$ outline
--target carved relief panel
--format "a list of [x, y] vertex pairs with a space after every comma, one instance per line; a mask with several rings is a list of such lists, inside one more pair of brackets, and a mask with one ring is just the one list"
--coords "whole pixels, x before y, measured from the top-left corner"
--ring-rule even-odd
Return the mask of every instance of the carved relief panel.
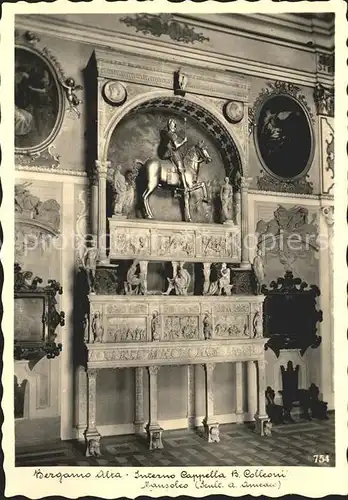
[[141, 225], [133, 221], [109, 219], [110, 229], [110, 259], [145, 257], [149, 260], [179, 260], [183, 258], [187, 261], [195, 261], [210, 260], [216, 262], [221, 262], [227, 260], [231, 262], [240, 262], [240, 230], [239, 226], [233, 226], [228, 229], [220, 229], [211, 225], [198, 225], [190, 224], [190, 231], [185, 224], [177, 223], [169, 224], [165, 222], [156, 222], [156, 226], [146, 221], [141, 221]]

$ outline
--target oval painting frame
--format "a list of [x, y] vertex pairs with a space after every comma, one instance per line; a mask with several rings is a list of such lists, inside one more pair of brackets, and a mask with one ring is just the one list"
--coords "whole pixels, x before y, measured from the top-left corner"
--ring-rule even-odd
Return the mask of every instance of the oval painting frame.
[[305, 176], [312, 165], [314, 154], [314, 134], [309, 114], [303, 104], [293, 97], [284, 93], [270, 94], [260, 103], [255, 116], [254, 139], [257, 154], [262, 165], [269, 175], [279, 180], [294, 180]]
[[60, 130], [63, 121], [65, 104], [63, 90], [59, 82], [57, 70], [52, 62], [37, 50], [27, 46], [16, 44], [15, 49], [15, 142], [15, 153], [38, 153], [46, 149], [54, 141]]

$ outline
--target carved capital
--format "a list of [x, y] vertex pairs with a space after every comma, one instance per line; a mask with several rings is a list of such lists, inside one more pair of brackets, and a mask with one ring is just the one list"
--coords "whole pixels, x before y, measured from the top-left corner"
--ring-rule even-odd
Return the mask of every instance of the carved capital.
[[333, 227], [334, 223], [334, 207], [332, 206], [326, 206], [321, 208], [321, 209], [322, 214], [329, 228]]
[[316, 106], [317, 114], [320, 115], [330, 116], [334, 116], [334, 91], [332, 88], [328, 89], [324, 87], [319, 81], [315, 86], [313, 93], [313, 98]]
[[87, 370], [87, 374], [89, 379], [93, 379], [94, 377], [94, 380], [97, 376], [98, 369], [96, 368], [88, 368]]
[[205, 370], [207, 377], [209, 377], [209, 378], [213, 376], [213, 374], [215, 367], [215, 363], [205, 363], [203, 366]]
[[252, 178], [247, 178], [243, 176], [240, 179], [240, 189], [243, 190], [247, 190], [249, 188]]
[[157, 377], [158, 374], [160, 369], [160, 366], [151, 366], [149, 367], [148, 368], [148, 372], [151, 378], [152, 377]]
[[102, 161], [96, 160], [95, 162], [96, 168], [100, 177], [106, 178], [108, 169], [110, 167], [111, 163], [110, 161]]

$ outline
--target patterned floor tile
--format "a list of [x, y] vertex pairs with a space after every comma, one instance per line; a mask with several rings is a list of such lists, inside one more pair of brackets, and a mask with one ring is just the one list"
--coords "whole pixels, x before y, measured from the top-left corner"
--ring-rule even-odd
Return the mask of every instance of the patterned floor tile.
[[[145, 436], [118, 436], [102, 438], [101, 442], [102, 458], [84, 457], [83, 444], [75, 442], [58, 442], [45, 447], [41, 445], [16, 449], [16, 466], [54, 465], [59, 466], [105, 466], [109, 465], [118, 467], [185, 466], [287, 466], [305, 465], [310, 466], [335, 466], [334, 449], [334, 418], [332, 415], [329, 421], [298, 422], [274, 427], [271, 437], [262, 437], [253, 432], [249, 425], [226, 424], [220, 426], [220, 443], [208, 443], [201, 434], [185, 430], [165, 431], [163, 435], [164, 450], [148, 451]], [[324, 454], [330, 456], [330, 463], [315, 464], [313, 454]]]

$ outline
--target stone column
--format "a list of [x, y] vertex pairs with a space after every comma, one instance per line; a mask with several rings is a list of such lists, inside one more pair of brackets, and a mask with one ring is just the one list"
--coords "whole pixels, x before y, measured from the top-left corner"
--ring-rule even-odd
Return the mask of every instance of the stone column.
[[321, 294], [318, 300], [318, 306], [323, 312], [323, 321], [318, 327], [322, 333], [322, 344], [315, 354], [319, 355], [320, 361], [320, 382], [321, 398], [328, 403], [328, 409], [334, 408], [334, 344], [333, 336], [334, 330], [334, 282], [333, 278], [334, 268], [334, 249], [333, 245], [334, 241], [334, 206], [323, 206], [321, 209], [323, 223], [321, 225], [321, 234], [327, 235], [320, 248], [319, 265], [319, 275], [320, 279], [319, 286]]
[[242, 423], [244, 422], [243, 399], [243, 363], [241, 362], [236, 362], [236, 418], [236, 422], [238, 423]]
[[195, 427], [195, 370], [195, 365], [187, 365], [187, 399], [188, 397], [187, 404], [187, 421], [188, 429], [194, 429]]
[[204, 278], [203, 291], [203, 295], [207, 295], [209, 291], [210, 283], [210, 277], [211, 267], [211, 263], [203, 263], [203, 272]]
[[99, 161], [96, 161], [96, 166], [98, 170], [99, 181], [98, 186], [98, 212], [99, 216], [98, 223], [98, 237], [99, 259], [99, 264], [108, 264], [108, 259], [106, 253], [106, 192], [107, 172], [110, 162], [108, 161], [103, 162]]
[[256, 424], [255, 427], [255, 431], [259, 433], [262, 436], [270, 434], [271, 428], [269, 424], [269, 418], [266, 412], [266, 406], [265, 393], [266, 387], [265, 360], [257, 360], [258, 372], [258, 392], [257, 396], [258, 406], [258, 410], [255, 419]]
[[83, 433], [85, 432], [87, 424], [87, 395], [88, 391], [87, 386], [87, 374], [84, 366], [78, 366], [76, 373], [76, 377], [77, 395], [75, 402], [76, 426], [78, 435], [78, 439], [83, 439]]
[[257, 376], [256, 365], [255, 361], [247, 361], [247, 369], [248, 381], [247, 385], [248, 389], [248, 421], [255, 421], [255, 416], [257, 412]]
[[147, 293], [147, 275], [148, 265], [148, 261], [139, 261], [140, 272], [141, 282], [142, 283], [141, 288], [141, 293], [144, 295], [148, 294]]
[[159, 426], [158, 421], [158, 395], [157, 378], [160, 366], [148, 366], [149, 380], [149, 419], [147, 427], [148, 441], [150, 450], [159, 449], [163, 448], [162, 439], [162, 433], [163, 429]]
[[97, 369], [88, 369], [87, 374], [87, 389], [88, 393], [87, 402], [87, 428], [85, 432], [86, 446], [86, 456], [100, 456], [100, 435], [96, 427], [96, 389]]
[[209, 442], [220, 442], [219, 433], [219, 424], [215, 421], [214, 414], [214, 385], [213, 376], [215, 365], [215, 363], [204, 363], [205, 377], [205, 391], [206, 413], [205, 417], [203, 421], [204, 429], [206, 437]]
[[241, 207], [241, 268], [250, 268], [250, 263], [248, 243], [248, 238], [247, 238], [249, 230], [248, 227], [248, 190], [249, 178], [241, 177], [240, 185]]
[[135, 370], [135, 417], [134, 426], [135, 434], [142, 434], [144, 431], [144, 394], [143, 377], [144, 371], [143, 367], [136, 367]]
[[92, 235], [96, 238], [98, 234], [98, 229], [99, 199], [99, 187], [98, 189], [99, 178], [97, 165], [95, 165], [92, 173], [91, 171], [90, 182], [91, 196], [90, 219], [90, 228]]

